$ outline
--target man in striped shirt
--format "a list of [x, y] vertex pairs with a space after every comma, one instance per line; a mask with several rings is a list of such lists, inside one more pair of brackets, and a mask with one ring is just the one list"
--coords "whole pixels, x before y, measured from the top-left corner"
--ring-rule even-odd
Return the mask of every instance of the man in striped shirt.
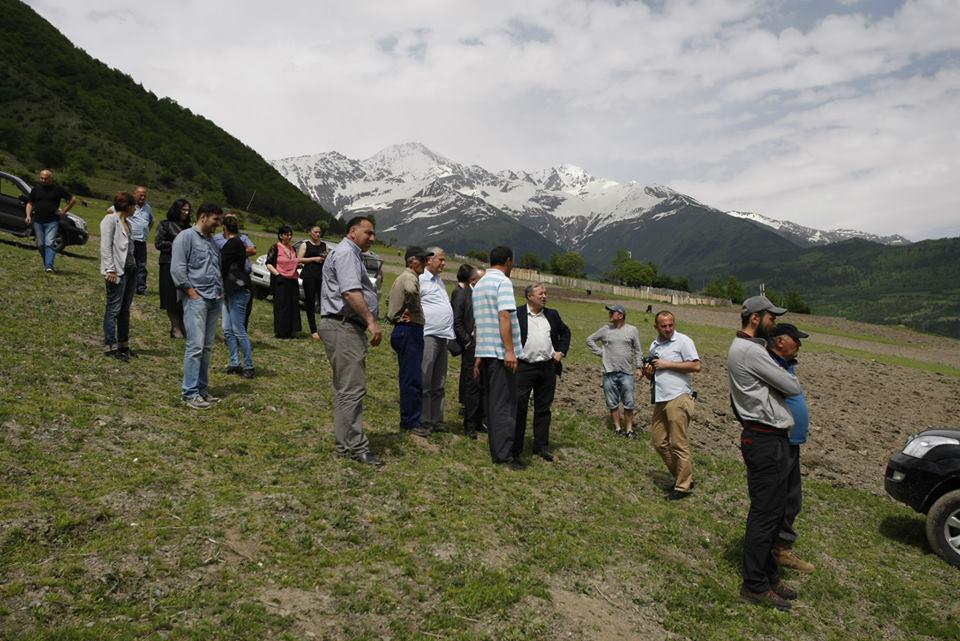
[[490, 251], [491, 267], [475, 286], [472, 296], [476, 330], [474, 377], [482, 377], [487, 421], [489, 445], [492, 459], [495, 464], [504, 464], [517, 471], [525, 466], [513, 456], [517, 406], [517, 375], [518, 359], [523, 354], [512, 282], [509, 277], [513, 264], [513, 254], [511, 248], [499, 246]]

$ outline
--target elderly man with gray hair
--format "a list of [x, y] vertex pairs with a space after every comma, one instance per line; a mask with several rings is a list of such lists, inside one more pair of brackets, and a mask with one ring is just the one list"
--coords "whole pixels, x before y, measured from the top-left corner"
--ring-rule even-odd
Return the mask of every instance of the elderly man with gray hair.
[[445, 382], [448, 364], [447, 341], [455, 338], [453, 326], [453, 310], [444, 284], [440, 275], [445, 266], [445, 251], [439, 247], [428, 247], [425, 270], [419, 277], [420, 285], [420, 298], [424, 316], [422, 374], [423, 400], [421, 414], [421, 427], [437, 432], [446, 431], [443, 421], [444, 415]]

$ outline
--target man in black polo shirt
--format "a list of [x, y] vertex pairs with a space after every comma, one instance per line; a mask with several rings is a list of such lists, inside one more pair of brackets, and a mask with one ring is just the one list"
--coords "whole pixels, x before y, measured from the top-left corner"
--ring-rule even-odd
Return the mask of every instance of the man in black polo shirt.
[[[31, 189], [25, 209], [25, 221], [28, 226], [32, 224], [37, 245], [47, 273], [54, 273], [55, 242], [59, 229], [60, 219], [74, 206], [76, 199], [63, 187], [53, 183], [53, 174], [49, 169], [45, 169], [40, 172], [40, 184]], [[60, 206], [61, 201], [67, 201], [66, 205], [61, 211]]]

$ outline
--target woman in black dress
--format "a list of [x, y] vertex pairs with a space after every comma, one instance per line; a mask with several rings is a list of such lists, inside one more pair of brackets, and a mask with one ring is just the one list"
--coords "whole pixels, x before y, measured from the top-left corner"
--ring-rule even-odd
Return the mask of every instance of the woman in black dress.
[[287, 224], [278, 229], [278, 242], [271, 247], [267, 254], [266, 265], [271, 274], [271, 283], [273, 292], [274, 314], [274, 331], [277, 338], [285, 339], [290, 338], [301, 330], [301, 323], [299, 305], [298, 262], [296, 250], [292, 246], [292, 228]]
[[316, 313], [319, 304], [323, 262], [326, 258], [327, 250], [326, 244], [320, 239], [322, 231], [321, 227], [315, 225], [309, 230], [309, 238], [298, 247], [298, 257], [301, 268], [300, 277], [302, 281], [305, 298], [305, 307], [312, 338], [316, 341], [320, 339], [317, 328], [316, 319]]
[[169, 209], [165, 220], [160, 222], [155, 238], [155, 246], [159, 253], [159, 289], [160, 307], [166, 311], [170, 322], [170, 337], [182, 340], [185, 336], [182, 318], [182, 306], [177, 297], [177, 292], [170, 276], [170, 268], [172, 245], [174, 238], [182, 231], [190, 227], [191, 204], [186, 199], [179, 199], [174, 202]]

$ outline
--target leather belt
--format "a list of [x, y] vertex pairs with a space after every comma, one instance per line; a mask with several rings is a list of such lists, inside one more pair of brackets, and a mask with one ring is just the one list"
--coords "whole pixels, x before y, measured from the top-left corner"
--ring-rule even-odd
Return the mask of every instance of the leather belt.
[[366, 326], [360, 319], [353, 317], [349, 317], [338, 314], [328, 314], [320, 316], [322, 318], [335, 320], [339, 322], [348, 322], [365, 330]]
[[776, 428], [752, 421], [743, 421], [742, 425], [745, 430], [747, 430], [758, 433], [769, 434], [774, 434], [786, 437], [788, 436], [789, 430]]

